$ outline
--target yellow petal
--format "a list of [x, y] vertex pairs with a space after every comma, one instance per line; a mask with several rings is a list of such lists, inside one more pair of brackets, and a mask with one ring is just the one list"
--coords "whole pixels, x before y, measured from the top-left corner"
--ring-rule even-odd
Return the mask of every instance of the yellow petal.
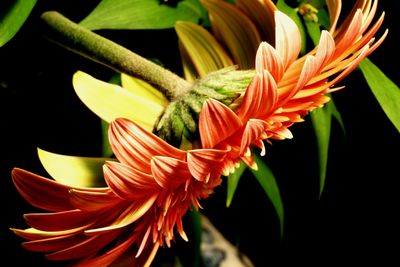
[[148, 83], [140, 79], [122, 73], [121, 76], [121, 80], [122, 86], [125, 90], [126, 89], [135, 95], [140, 96], [147, 99], [159, 104], [165, 107], [168, 105], [168, 101], [165, 96], [151, 85]]
[[263, 41], [267, 41], [270, 45], [275, 43], [275, 30], [274, 11], [278, 9], [276, 7], [271, 0], [259, 1], [261, 0], [236, 0], [235, 2], [238, 7], [247, 15], [256, 26], [260, 34]]
[[117, 118], [126, 118], [134, 121], [144, 128], [151, 131], [153, 128], [156, 121], [163, 111], [165, 107], [160, 104], [144, 97], [133, 93], [117, 85], [110, 84], [99, 80], [83, 72], [79, 71], [73, 75], [73, 86], [78, 96], [86, 106], [94, 112], [98, 116], [109, 123]]
[[240, 10], [233, 5], [223, 1], [213, 0], [201, 0], [203, 4], [209, 12], [213, 31], [215, 36], [227, 46], [234, 60], [239, 66], [242, 69], [247, 69], [254, 68], [254, 60], [258, 46], [261, 41], [260, 35], [256, 27], [250, 19]]
[[233, 65], [232, 61], [221, 45], [217, 41], [209, 32], [202, 27], [196, 24], [188, 22], [177, 22], [175, 25], [175, 29], [181, 43], [182, 47], [190, 59], [198, 74], [201, 78], [210, 72], [229, 66]]
[[103, 158], [81, 157], [58, 154], [46, 151], [38, 148], [38, 155], [42, 164], [45, 169], [53, 179], [65, 185], [76, 187], [85, 187], [104, 186], [105, 184], [103, 176], [102, 167], [106, 160], [113, 160], [109, 158]]
[[178, 41], [178, 44], [181, 58], [183, 71], [184, 77], [187, 81], [192, 82], [194, 82], [199, 76], [195, 67], [192, 60], [190, 58], [187, 51], [186, 50], [183, 46], [181, 41]]
[[326, 2], [328, 9], [330, 20], [331, 24], [329, 32], [332, 34], [336, 31], [336, 28], [340, 14], [341, 8], [342, 8], [342, 4], [341, 0], [326, 0]]

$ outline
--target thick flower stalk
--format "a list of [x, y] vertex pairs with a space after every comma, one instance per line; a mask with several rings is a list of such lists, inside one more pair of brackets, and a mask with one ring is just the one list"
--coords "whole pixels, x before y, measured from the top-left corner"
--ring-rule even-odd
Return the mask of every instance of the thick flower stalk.
[[[319, 45], [305, 56], [299, 57], [301, 42], [300, 34], [294, 22], [275, 8], [271, 1], [237, 1], [243, 13], [257, 15], [258, 25], [246, 23], [249, 29], [261, 28], [263, 22], [273, 22], [274, 29], [267, 28], [261, 36], [266, 36], [268, 41], [259, 43], [260, 39], [249, 37], [248, 42], [258, 41], [259, 46], [254, 48], [253, 62], [243, 60], [244, 46], [236, 58], [241, 60], [240, 66], [255, 65], [254, 76], [241, 97], [226, 102], [201, 96], [202, 106], [197, 109], [199, 140], [187, 150], [175, 147], [151, 132], [155, 119], [167, 105], [164, 98], [157, 97], [153, 99], [157, 109], [145, 120], [140, 116], [130, 116], [126, 110], [122, 111], [114, 103], [100, 108], [91, 99], [90, 94], [80, 94], [81, 99], [92, 109], [110, 122], [109, 141], [117, 161], [107, 161], [103, 167], [105, 187], [74, 186], [48, 179], [20, 169], [14, 169], [12, 175], [16, 187], [23, 197], [33, 205], [50, 213], [25, 214], [25, 219], [30, 228], [25, 230], [13, 229], [15, 233], [27, 240], [23, 245], [27, 249], [45, 253], [50, 260], [70, 260], [76, 266], [111, 266], [126, 258], [131, 266], [146, 266], [150, 265], [159, 247], [171, 245], [176, 230], [183, 239], [187, 239], [182, 223], [182, 218], [189, 208], [199, 209], [201, 199], [207, 198], [221, 182], [221, 176], [234, 172], [240, 160], [250, 167], [257, 168], [250, 152], [253, 146], [261, 148], [261, 154], [265, 154], [264, 140], [292, 138], [289, 126], [301, 121], [311, 110], [323, 106], [329, 99], [325, 94], [341, 89], [336, 85], [353, 70], [362, 60], [376, 49], [385, 37], [386, 33], [377, 41], [373, 38], [383, 21], [383, 15], [371, 26], [377, 7], [377, 1], [358, 1], [354, 9], [340, 27], [336, 26], [340, 10], [340, 1], [327, 1], [332, 19], [331, 30], [322, 32]], [[92, 87], [111, 88], [104, 83], [78, 72], [74, 78], [74, 85], [81, 93]], [[217, 1], [204, 1], [207, 8], [212, 8], [212, 21], [223, 23], [217, 14], [224, 14]], [[135, 103], [134, 96], [124, 91], [121, 87], [111, 87], [131, 99], [125, 104]], [[250, 13], [251, 7], [263, 7], [264, 12]], [[222, 35], [222, 29], [214, 25], [213, 30]], [[185, 100], [185, 95], [173, 97], [177, 100]], [[258, 17], [263, 13], [268, 17]], [[228, 60], [223, 64], [228, 64], [233, 61]], [[233, 43], [227, 39], [231, 48]], [[81, 77], [85, 82], [79, 83]]]

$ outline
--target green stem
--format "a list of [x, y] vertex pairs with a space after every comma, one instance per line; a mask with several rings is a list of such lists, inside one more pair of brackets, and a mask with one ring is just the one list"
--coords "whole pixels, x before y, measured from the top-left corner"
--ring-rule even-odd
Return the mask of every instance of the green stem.
[[191, 86], [191, 84], [177, 75], [166, 69], [138, 55], [122, 46], [91, 31], [73, 22], [65, 17], [61, 14], [55, 11], [44, 12], [41, 17], [53, 32], [61, 41], [55, 41], [59, 44], [74, 52], [84, 56], [96, 62], [100, 63], [109, 67], [116, 71], [125, 73], [132, 76], [140, 78], [150, 83], [163, 93], [168, 99], [173, 100], [187, 92]]

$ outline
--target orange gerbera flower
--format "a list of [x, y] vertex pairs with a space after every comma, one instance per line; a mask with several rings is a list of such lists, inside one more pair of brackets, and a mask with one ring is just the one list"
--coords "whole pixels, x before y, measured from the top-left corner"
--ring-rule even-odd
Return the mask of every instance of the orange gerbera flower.
[[110, 124], [110, 143], [119, 162], [109, 161], [104, 165], [104, 177], [108, 187], [98, 188], [81, 188], [68, 186], [20, 169], [14, 169], [12, 174], [15, 185], [22, 196], [34, 206], [51, 212], [52, 213], [25, 214], [26, 222], [31, 228], [25, 230], [13, 229], [16, 234], [28, 240], [22, 245], [29, 250], [47, 253], [48, 260], [75, 260], [74, 266], [107, 266], [119, 259], [125, 252], [130, 253], [132, 263], [136, 266], [148, 266], [152, 261], [159, 247], [165, 245], [169, 247], [174, 238], [175, 227], [183, 239], [187, 240], [182, 223], [183, 215], [192, 207], [196, 209], [200, 207], [199, 200], [208, 197], [216, 186], [220, 184], [221, 163], [226, 155], [226, 151], [211, 149], [206, 149], [185, 151], [175, 148], [131, 121], [124, 119], [117, 119]]
[[314, 50], [302, 57], [298, 58], [301, 47], [301, 40], [299, 31], [295, 23], [288, 17], [279, 11], [275, 11], [275, 48], [263, 41], [258, 49], [255, 62], [256, 68], [256, 74], [245, 93], [241, 105], [235, 112], [220, 102], [211, 99], [207, 100], [200, 114], [199, 123], [200, 135], [203, 148], [217, 148], [230, 150], [228, 160], [233, 167], [241, 160], [251, 167], [256, 168], [255, 163], [251, 156], [250, 145], [254, 144], [262, 149], [261, 154], [266, 153], [262, 140], [291, 138], [292, 134], [288, 129], [293, 123], [303, 121], [303, 117], [310, 111], [318, 107], [322, 107], [329, 99], [326, 94], [342, 88], [334, 86], [356, 68], [359, 63], [379, 46], [384, 39], [387, 32], [376, 42], [373, 37], [379, 28], [383, 20], [383, 14], [372, 27], [368, 29], [376, 11], [377, 1], [369, 1], [364, 6], [354, 9], [352, 13], [340, 28], [332, 34], [327, 31], [322, 32], [319, 44]]

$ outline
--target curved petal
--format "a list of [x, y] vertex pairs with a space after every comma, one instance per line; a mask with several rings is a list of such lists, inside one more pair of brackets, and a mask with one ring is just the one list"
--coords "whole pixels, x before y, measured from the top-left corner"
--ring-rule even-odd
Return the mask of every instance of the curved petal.
[[213, 148], [217, 144], [224, 140], [233, 134], [236, 130], [242, 126], [242, 123], [237, 115], [229, 108], [223, 104], [217, 101], [212, 99], [208, 99], [205, 103], [200, 113], [199, 120], [199, 127], [200, 137], [202, 144], [202, 148]]
[[329, 32], [333, 34], [336, 30], [337, 23], [340, 15], [341, 7], [342, 9], [342, 4], [341, 0], [326, 0], [326, 2], [328, 9], [331, 25], [329, 31]]
[[78, 243], [80, 243], [89, 238], [82, 233], [77, 235], [76, 234], [70, 235], [58, 236], [45, 239], [36, 240], [22, 243], [22, 246], [26, 249], [37, 252], [44, 252], [46, 253], [53, 252], [66, 249]]
[[236, 0], [235, 2], [238, 7], [250, 18], [252, 22], [254, 22], [260, 34], [262, 40], [264, 40], [272, 44], [275, 42], [275, 30], [274, 11], [278, 9], [276, 7], [271, 0], [259, 1], [261, 0]]
[[259, 46], [256, 57], [256, 71], [259, 73], [263, 73], [265, 70], [269, 72], [272, 76], [276, 82], [279, 82], [282, 77], [284, 73], [284, 70], [282, 61], [280, 57], [277, 53], [275, 49], [269, 44], [265, 42], [262, 42]]
[[87, 238], [82, 241], [83, 242], [77, 243], [73, 246], [54, 252], [45, 256], [50, 260], [66, 260], [77, 259], [86, 256], [92, 255], [96, 253], [115, 238], [117, 237], [120, 232], [114, 232], [104, 235], [99, 235]]
[[85, 157], [71, 156], [53, 153], [38, 148], [38, 156], [43, 166], [53, 179], [63, 184], [76, 187], [85, 187], [104, 186], [105, 184], [102, 171], [102, 166], [106, 160], [111, 160], [113, 159], [101, 158]]
[[105, 178], [107, 183], [110, 187], [117, 195], [123, 199], [137, 200], [137, 199], [145, 197], [159, 189], [159, 186], [154, 179], [152, 175], [147, 174], [137, 170], [127, 165], [116, 162], [107, 162], [104, 167], [104, 172]]
[[108, 187], [107, 191], [91, 191], [76, 189], [71, 189], [69, 192], [70, 197], [69, 201], [75, 208], [86, 211], [97, 211], [108, 208], [108, 207], [112, 207], [118, 204], [122, 203], [122, 200], [117, 196]]
[[298, 28], [294, 21], [290, 19], [287, 15], [279, 11], [275, 11], [275, 22], [276, 26], [275, 35], [276, 35], [275, 48], [277, 52], [282, 60], [285, 70], [296, 60], [300, 52], [301, 48], [301, 36]]
[[173, 190], [177, 187], [185, 183], [191, 176], [186, 162], [173, 158], [169, 157], [153, 156], [151, 162], [151, 168], [153, 176], [156, 181], [161, 187], [166, 189]]
[[233, 5], [223, 1], [215, 0], [202, 0], [203, 5], [205, 6], [209, 13], [213, 31], [217, 38], [221, 40], [228, 48], [234, 60], [239, 66], [240, 68], [245, 69], [253, 68], [254, 64], [253, 60], [256, 53], [256, 49], [261, 40], [260, 36], [257, 29], [251, 20], [240, 10], [236, 8]]
[[62, 231], [42, 231], [34, 228], [20, 229], [10, 228], [11, 232], [12, 231], [17, 235], [27, 240], [36, 240], [47, 239], [56, 237], [60, 236], [64, 236], [76, 233], [82, 230], [84, 228], [80, 229], [76, 228]]
[[110, 143], [114, 153], [119, 161], [143, 172], [150, 174], [150, 161], [153, 156], [166, 156], [183, 160], [185, 157], [185, 152], [170, 145], [160, 138], [142, 128], [132, 121], [125, 119], [118, 119], [110, 123], [109, 133]]
[[278, 99], [278, 93], [277, 86], [274, 79], [271, 74], [266, 71], [262, 72], [255, 75], [252, 81], [248, 87], [245, 94], [240, 108], [237, 113], [242, 122], [245, 122], [251, 118], [261, 118], [266, 117], [271, 114], [274, 110]]
[[14, 168], [12, 172], [12, 176], [14, 184], [21, 196], [25, 198], [30, 204], [41, 209], [52, 211], [57, 211], [72, 210], [76, 208], [69, 203], [69, 191], [71, 187], [61, 184], [57, 182], [24, 170], [16, 168]]
[[266, 123], [264, 121], [255, 119], [250, 119], [247, 123], [244, 130], [241, 142], [240, 149], [240, 155], [242, 155], [246, 152], [250, 145], [256, 142], [256, 140], [260, 139], [265, 131], [266, 127]]
[[156, 194], [150, 196], [139, 200], [132, 202], [129, 207], [125, 208], [123, 212], [108, 226], [93, 229], [85, 230], [85, 234], [90, 235], [96, 235], [103, 234], [111, 232], [117, 232], [114, 230], [119, 230], [133, 223], [143, 216], [152, 206], [156, 200], [158, 196], [157, 192]]
[[150, 101], [158, 104], [164, 107], [164, 108], [168, 105], [169, 101], [167, 99], [163, 94], [148, 83], [138, 78], [133, 77], [123, 73], [121, 73], [121, 81], [122, 87], [132, 93], [133, 95], [142, 97]]
[[76, 209], [62, 212], [50, 213], [39, 213], [25, 214], [24, 217], [25, 220], [28, 225], [39, 230], [46, 231], [61, 231], [73, 229], [78, 228], [87, 227], [96, 216], [98, 216], [98, 213], [84, 213], [80, 210]]
[[182, 47], [194, 66], [199, 77], [201, 78], [213, 71], [219, 70], [219, 69], [233, 65], [233, 62], [223, 48], [213, 36], [209, 32], [199, 25], [189, 22], [182, 22], [184, 21], [175, 23], [175, 30], [181, 43]]
[[218, 164], [223, 161], [228, 151], [223, 150], [209, 149], [198, 149], [196, 150], [192, 150], [188, 151], [187, 159], [188, 167], [192, 176], [199, 181], [207, 181], [210, 175], [214, 168], [218, 170]]
[[98, 80], [84, 72], [78, 71], [73, 75], [73, 86], [78, 96], [86, 106], [94, 112], [98, 116], [109, 123], [116, 118], [127, 118], [134, 121], [146, 129], [152, 130], [157, 119], [162, 113], [164, 109], [162, 105], [139, 95], [135, 95], [131, 92], [116, 85], [111, 84]]

